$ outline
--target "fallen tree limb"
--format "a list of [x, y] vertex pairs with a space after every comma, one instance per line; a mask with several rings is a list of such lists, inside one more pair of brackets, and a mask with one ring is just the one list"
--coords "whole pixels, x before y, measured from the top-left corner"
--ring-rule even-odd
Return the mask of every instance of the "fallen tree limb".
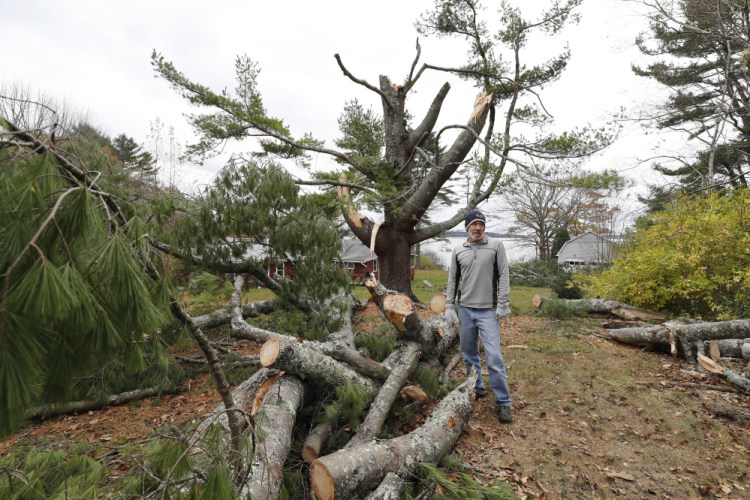
[[317, 499], [326, 500], [337, 498], [350, 498], [354, 492], [362, 492], [376, 487], [389, 472], [401, 475], [410, 474], [422, 462], [438, 463], [454, 446], [471, 414], [472, 406], [472, 392], [478, 375], [474, 372], [459, 386], [441, 401], [423, 425], [410, 433], [393, 439], [377, 442], [373, 441], [363, 445], [342, 450], [315, 460], [310, 471], [311, 484]]
[[304, 442], [301, 454], [302, 457], [305, 462], [310, 463], [319, 457], [323, 445], [330, 435], [333, 428], [333, 424], [327, 420], [326, 420], [316, 425], [308, 435]]
[[733, 386], [747, 393], [750, 393], [750, 380], [738, 373], [730, 369], [722, 367], [721, 365], [709, 358], [698, 353], [698, 361], [703, 368], [710, 372], [721, 376], [729, 383]]
[[355, 436], [347, 443], [346, 448], [355, 447], [374, 439], [380, 431], [392, 406], [405, 382], [416, 367], [420, 356], [419, 346], [415, 343], [410, 343], [404, 346], [400, 360], [380, 389], [369, 409], [366, 417], [359, 427]]
[[240, 493], [240, 498], [274, 499], [278, 497], [283, 475], [284, 464], [292, 442], [293, 428], [298, 410], [302, 403], [304, 388], [302, 384], [296, 377], [284, 375], [274, 382], [265, 397], [262, 405], [261, 412], [265, 413], [266, 418], [260, 419], [255, 429], [256, 441], [253, 459], [246, 482]]
[[296, 375], [305, 380], [312, 380], [333, 386], [343, 385], [348, 381], [362, 386], [370, 390], [377, 390], [377, 385], [371, 378], [363, 376], [349, 366], [334, 359], [302, 343], [296, 342], [287, 342], [274, 337], [263, 344], [260, 353], [261, 364], [265, 367], [273, 366], [277, 368]]
[[161, 395], [170, 394], [176, 394], [187, 390], [187, 384], [171, 388], [153, 387], [138, 389], [104, 397], [100, 400], [86, 400], [57, 404], [39, 406], [31, 409], [27, 412], [27, 419], [40, 420], [56, 416], [86, 412], [88, 411], [97, 410], [110, 406], [117, 406], [144, 399]]
[[717, 360], [722, 357], [750, 360], [750, 338], [745, 338], [741, 339], [722, 339], [705, 341], [703, 342], [708, 344], [707, 351], [711, 353], [710, 357], [715, 360]]
[[598, 299], [552, 299], [535, 294], [532, 298], [532, 305], [537, 309], [541, 308], [543, 304], [552, 300], [560, 301], [571, 308], [580, 309], [589, 313], [605, 313], [614, 315], [626, 320], [643, 321], [654, 323], [662, 323], [666, 319], [664, 315], [656, 312], [642, 309], [620, 302]]
[[[231, 322], [233, 314], [233, 307], [229, 306], [204, 315], [194, 317], [196, 324], [202, 329], [211, 329]], [[277, 301], [275, 299], [246, 304], [242, 305], [241, 312], [243, 318], [256, 317], [262, 314], [268, 314], [274, 311]]]

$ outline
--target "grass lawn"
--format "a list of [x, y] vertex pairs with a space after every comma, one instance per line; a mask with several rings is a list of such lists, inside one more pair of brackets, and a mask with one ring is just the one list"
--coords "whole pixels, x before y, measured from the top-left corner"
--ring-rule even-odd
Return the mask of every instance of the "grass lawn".
[[[415, 277], [412, 282], [412, 289], [415, 294], [424, 304], [428, 304], [432, 298], [436, 293], [444, 293], [447, 285], [448, 272], [445, 270], [417, 270]], [[542, 288], [515, 286], [511, 286], [510, 295], [511, 309], [514, 314], [532, 314], [534, 310], [531, 304], [531, 298], [536, 294], [548, 296], [552, 296], [551, 290], [547, 288]], [[369, 297], [369, 291], [363, 286], [354, 286], [354, 294], [361, 300]], [[426, 286], [425, 281], [429, 282], [432, 286]]]

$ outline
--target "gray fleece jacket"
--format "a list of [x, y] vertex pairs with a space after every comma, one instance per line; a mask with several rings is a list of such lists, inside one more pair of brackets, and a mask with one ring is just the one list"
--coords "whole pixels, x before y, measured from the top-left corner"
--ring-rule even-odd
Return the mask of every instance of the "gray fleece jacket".
[[485, 235], [482, 241], [474, 245], [469, 244], [468, 240], [454, 247], [450, 261], [446, 298], [446, 303], [475, 308], [496, 308], [498, 304], [509, 305], [509, 271], [506, 253], [501, 241], [493, 238], [489, 238]]

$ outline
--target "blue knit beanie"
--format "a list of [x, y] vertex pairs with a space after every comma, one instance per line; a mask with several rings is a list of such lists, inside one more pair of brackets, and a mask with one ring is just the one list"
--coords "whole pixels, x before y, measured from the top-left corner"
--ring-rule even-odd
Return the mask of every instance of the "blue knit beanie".
[[475, 221], [480, 221], [486, 224], [486, 218], [484, 214], [480, 211], [475, 209], [471, 211], [466, 215], [465, 222], [465, 230]]

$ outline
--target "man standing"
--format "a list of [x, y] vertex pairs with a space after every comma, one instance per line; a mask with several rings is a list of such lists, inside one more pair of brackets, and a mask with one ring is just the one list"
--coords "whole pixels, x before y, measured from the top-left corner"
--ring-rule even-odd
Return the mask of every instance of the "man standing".
[[509, 271], [504, 245], [498, 240], [488, 238], [485, 234], [486, 216], [479, 210], [471, 210], [465, 218], [465, 228], [468, 234], [467, 240], [453, 249], [449, 270], [446, 298], [445, 318], [450, 323], [459, 322], [460, 346], [468, 375], [473, 368], [479, 375], [475, 388], [475, 399], [487, 396], [482, 376], [478, 344], [478, 338], [482, 340], [491, 388], [495, 396], [498, 407], [498, 418], [501, 423], [512, 423], [511, 403], [503, 357], [500, 348], [500, 334], [498, 320], [511, 314], [509, 306]]

